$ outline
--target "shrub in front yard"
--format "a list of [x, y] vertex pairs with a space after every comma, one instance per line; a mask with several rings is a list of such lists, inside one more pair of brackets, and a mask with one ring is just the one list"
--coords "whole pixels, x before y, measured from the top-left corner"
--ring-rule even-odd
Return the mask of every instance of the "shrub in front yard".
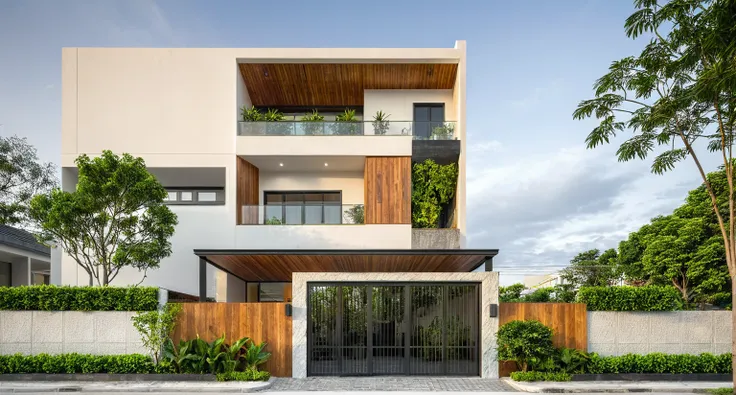
[[223, 373], [217, 374], [217, 381], [267, 381], [270, 377], [270, 373], [266, 371], [261, 371], [250, 369], [242, 372], [235, 372]]
[[592, 353], [585, 372], [594, 374], [617, 373], [657, 373], [680, 374], [713, 373], [722, 373], [726, 374], [732, 372], [731, 354], [714, 355], [709, 353], [704, 353], [699, 355], [651, 353], [643, 355], [635, 354], [628, 354], [620, 356], [600, 356]]
[[12, 355], [0, 355], [0, 374], [20, 374], [39, 373], [56, 374], [65, 373], [69, 374], [76, 373], [104, 373], [127, 374], [143, 374], [156, 372], [151, 357], [138, 354], [122, 355], [110, 355], [102, 356], [70, 353], [57, 355], [40, 354], [31, 356], [18, 354]]
[[158, 288], [152, 287], [79, 287], [44, 285], [36, 286], [0, 287], [0, 310], [14, 310], [67, 311], [152, 311], [158, 309]]
[[558, 372], [547, 372], [529, 371], [527, 372], [512, 372], [510, 375], [511, 379], [515, 381], [571, 381], [571, 375], [566, 373]]
[[614, 286], [610, 287], [582, 287], [578, 290], [577, 301], [586, 304], [589, 311], [671, 311], [683, 309], [682, 297], [678, 290], [671, 286], [644, 286], [640, 287], [622, 286]]
[[518, 369], [522, 371], [533, 370], [538, 367], [549, 362], [553, 355], [555, 350], [552, 344], [552, 329], [537, 321], [526, 321], [516, 320], [507, 323], [500, 327], [497, 336], [497, 345], [498, 359], [503, 360], [514, 361]]

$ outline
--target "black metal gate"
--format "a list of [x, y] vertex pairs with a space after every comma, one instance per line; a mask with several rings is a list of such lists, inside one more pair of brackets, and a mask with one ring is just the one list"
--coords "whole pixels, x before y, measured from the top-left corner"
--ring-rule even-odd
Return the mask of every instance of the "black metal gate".
[[475, 283], [308, 283], [308, 376], [325, 375], [332, 376], [349, 375], [445, 375], [478, 376], [480, 369], [480, 319], [479, 284]]

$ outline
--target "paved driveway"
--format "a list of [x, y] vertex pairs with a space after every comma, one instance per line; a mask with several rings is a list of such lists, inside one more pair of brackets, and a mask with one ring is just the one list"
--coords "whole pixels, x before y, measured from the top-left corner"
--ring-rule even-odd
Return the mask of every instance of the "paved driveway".
[[515, 391], [501, 381], [493, 379], [469, 378], [419, 377], [392, 377], [312, 377], [304, 379], [282, 378], [274, 378], [272, 386], [268, 391], [370, 391], [415, 391], [419, 392], [438, 391], [492, 392], [510, 392]]

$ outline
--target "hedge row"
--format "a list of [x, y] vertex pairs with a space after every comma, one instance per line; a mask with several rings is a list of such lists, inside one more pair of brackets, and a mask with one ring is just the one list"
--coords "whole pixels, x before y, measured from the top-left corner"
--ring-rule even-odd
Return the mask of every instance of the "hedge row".
[[149, 311], [156, 310], [158, 306], [158, 287], [61, 287], [46, 285], [39, 286], [0, 287], [0, 310], [32, 310], [55, 311]]
[[578, 303], [586, 303], [588, 311], [670, 311], [683, 309], [682, 296], [676, 288], [668, 286], [645, 286], [641, 287], [621, 286], [614, 287], [581, 287], [578, 292], [577, 299]]
[[561, 372], [546, 372], [530, 371], [524, 372], [518, 371], [510, 373], [510, 378], [515, 381], [526, 381], [524, 382], [533, 381], [571, 381], [571, 375], [567, 373]]
[[54, 355], [42, 354], [31, 356], [16, 354], [14, 355], [0, 355], [0, 374], [16, 374], [39, 373], [55, 374], [62, 373], [105, 373], [128, 374], [144, 374], [158, 372], [149, 356], [137, 354], [101, 356], [96, 355], [68, 354]]
[[660, 373], [679, 374], [702, 373], [732, 373], [732, 357], [730, 353], [717, 355], [705, 353], [699, 355], [651, 353], [646, 355], [628, 354], [620, 356], [611, 356], [603, 357], [596, 354], [590, 354], [590, 358], [585, 367], [586, 373], [600, 374], [607, 373]]

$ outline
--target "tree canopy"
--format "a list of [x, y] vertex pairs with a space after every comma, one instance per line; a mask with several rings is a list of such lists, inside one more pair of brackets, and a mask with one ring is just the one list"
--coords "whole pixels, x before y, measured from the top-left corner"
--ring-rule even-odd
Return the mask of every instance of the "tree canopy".
[[15, 136], [7, 137], [0, 136], [0, 224], [11, 225], [20, 225], [26, 227], [32, 227], [28, 220], [28, 203], [33, 196], [40, 193], [47, 193], [57, 184], [53, 164], [39, 161], [36, 149], [28, 143], [27, 139]]
[[29, 215], [41, 225], [43, 238], [57, 242], [88, 274], [90, 284], [107, 285], [117, 276], [122, 268], [129, 267], [144, 271], [158, 267], [160, 260], [172, 254], [169, 239], [174, 233], [177, 217], [164, 203], [166, 191], [153, 175], [147, 171], [144, 160], [127, 154], [119, 156], [105, 150], [100, 157], [92, 158], [82, 155], [76, 159], [79, 175], [76, 191], [71, 192], [55, 189], [48, 195], [38, 195], [31, 200]]

